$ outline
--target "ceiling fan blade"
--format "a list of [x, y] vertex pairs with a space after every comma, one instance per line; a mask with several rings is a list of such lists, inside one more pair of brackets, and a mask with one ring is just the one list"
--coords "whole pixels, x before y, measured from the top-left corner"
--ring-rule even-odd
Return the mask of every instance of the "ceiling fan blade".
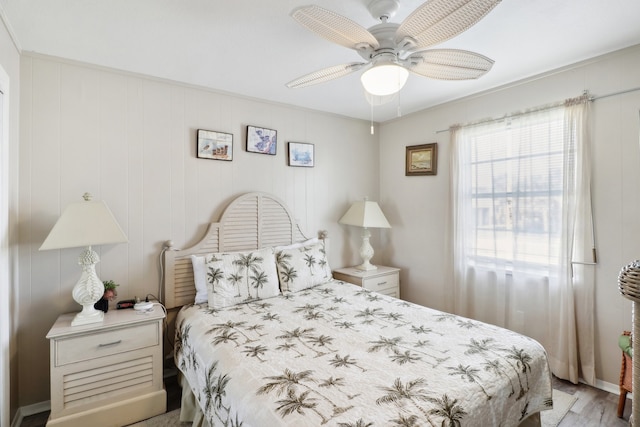
[[300, 88], [329, 81], [338, 78], [342, 77], [362, 69], [368, 63], [347, 63], [322, 69], [305, 75], [286, 84], [287, 87], [292, 88]]
[[355, 50], [370, 47], [374, 49], [378, 48], [379, 44], [375, 37], [365, 28], [347, 18], [332, 11], [314, 5], [310, 5], [294, 9], [290, 15], [303, 26], [330, 41]]
[[428, 50], [414, 54], [407, 60], [411, 63], [406, 67], [413, 73], [430, 78], [444, 80], [463, 80], [476, 79], [482, 76], [492, 68], [494, 61], [482, 55], [472, 52], [462, 50], [450, 49], [437, 49], [433, 50]]
[[408, 16], [396, 31], [396, 40], [399, 42], [405, 38], [415, 42], [414, 50], [423, 49], [445, 41], [463, 32], [475, 24], [497, 5], [502, 0], [429, 0]]

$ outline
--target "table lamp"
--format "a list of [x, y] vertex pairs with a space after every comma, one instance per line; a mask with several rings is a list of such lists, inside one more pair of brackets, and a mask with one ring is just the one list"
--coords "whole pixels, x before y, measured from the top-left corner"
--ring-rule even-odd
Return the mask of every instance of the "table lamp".
[[87, 248], [79, 255], [78, 262], [82, 269], [81, 277], [74, 287], [72, 293], [73, 299], [83, 307], [81, 312], [76, 315], [71, 324], [75, 326], [103, 321], [104, 313], [94, 308], [94, 304], [103, 297], [104, 289], [103, 283], [96, 274], [95, 266], [100, 260], [98, 254], [92, 250], [92, 246], [104, 244], [121, 243], [127, 242], [127, 238], [117, 222], [114, 216], [104, 201], [91, 201], [91, 194], [85, 193], [82, 201], [73, 203], [66, 207], [62, 214], [39, 249], [44, 250], [83, 247]]
[[363, 241], [360, 250], [360, 255], [363, 261], [361, 265], [355, 267], [356, 269], [368, 271], [377, 269], [376, 265], [371, 265], [370, 260], [374, 255], [374, 251], [369, 241], [371, 234], [368, 228], [392, 228], [377, 203], [373, 201], [368, 201], [366, 197], [363, 201], [355, 202], [338, 222], [342, 224], [363, 227], [362, 237]]

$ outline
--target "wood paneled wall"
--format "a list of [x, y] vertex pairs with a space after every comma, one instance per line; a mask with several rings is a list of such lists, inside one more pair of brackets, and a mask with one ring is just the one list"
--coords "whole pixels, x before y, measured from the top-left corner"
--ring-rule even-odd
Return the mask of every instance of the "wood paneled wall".
[[[80, 309], [71, 297], [71, 289], [81, 274], [76, 262], [80, 249], [41, 252], [37, 250], [66, 205], [79, 199], [87, 191], [108, 204], [130, 240], [128, 244], [108, 245], [96, 248], [101, 258], [97, 271], [100, 278], [120, 283], [118, 299], [158, 295], [159, 271], [158, 257], [164, 240], [172, 240], [177, 248], [193, 244], [205, 231], [207, 223], [217, 220], [226, 204], [239, 194], [251, 191], [266, 191], [285, 201], [307, 234], [314, 235], [319, 229], [327, 229], [331, 238], [330, 262], [337, 267], [357, 262], [360, 233], [336, 223], [352, 201], [366, 196], [378, 198], [379, 138], [370, 134], [368, 122], [213, 92], [203, 89], [34, 54], [23, 54], [21, 62], [21, 96], [19, 164], [19, 302], [18, 337], [20, 406], [49, 400], [49, 349], [45, 335], [59, 314]], [[196, 158], [196, 129], [214, 130], [234, 134], [234, 157], [232, 162]], [[245, 132], [247, 124], [278, 130], [277, 152], [275, 156], [245, 152]], [[287, 166], [287, 141], [315, 143], [316, 165], [313, 169]]]

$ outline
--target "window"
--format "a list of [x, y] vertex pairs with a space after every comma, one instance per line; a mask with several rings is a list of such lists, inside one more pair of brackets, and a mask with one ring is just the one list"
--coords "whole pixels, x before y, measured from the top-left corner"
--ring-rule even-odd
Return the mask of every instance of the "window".
[[514, 120], [510, 123], [502, 123], [471, 127], [465, 131], [459, 147], [462, 161], [460, 167], [468, 171], [466, 186], [468, 192], [462, 205], [468, 220], [466, 229], [472, 233], [473, 238], [466, 239], [467, 263], [478, 266], [495, 262], [518, 263], [535, 269], [557, 262], [560, 249], [562, 221], [563, 177], [563, 111], [559, 108], [532, 118]]

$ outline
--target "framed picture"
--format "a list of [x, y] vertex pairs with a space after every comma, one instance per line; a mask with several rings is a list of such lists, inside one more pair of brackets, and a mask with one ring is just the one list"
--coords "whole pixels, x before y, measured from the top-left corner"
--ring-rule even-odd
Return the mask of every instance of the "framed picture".
[[264, 154], [275, 155], [277, 146], [277, 131], [275, 130], [258, 127], [247, 125], [246, 146], [246, 150], [249, 152]]
[[207, 159], [222, 160], [231, 161], [233, 158], [233, 135], [228, 133], [198, 129], [197, 132], [197, 157]]
[[422, 175], [437, 175], [437, 143], [428, 143], [430, 144], [425, 144], [406, 147], [406, 168], [405, 175], [407, 176]]
[[305, 167], [314, 167], [315, 162], [314, 151], [314, 144], [307, 143], [293, 142], [288, 142], [288, 166]]

